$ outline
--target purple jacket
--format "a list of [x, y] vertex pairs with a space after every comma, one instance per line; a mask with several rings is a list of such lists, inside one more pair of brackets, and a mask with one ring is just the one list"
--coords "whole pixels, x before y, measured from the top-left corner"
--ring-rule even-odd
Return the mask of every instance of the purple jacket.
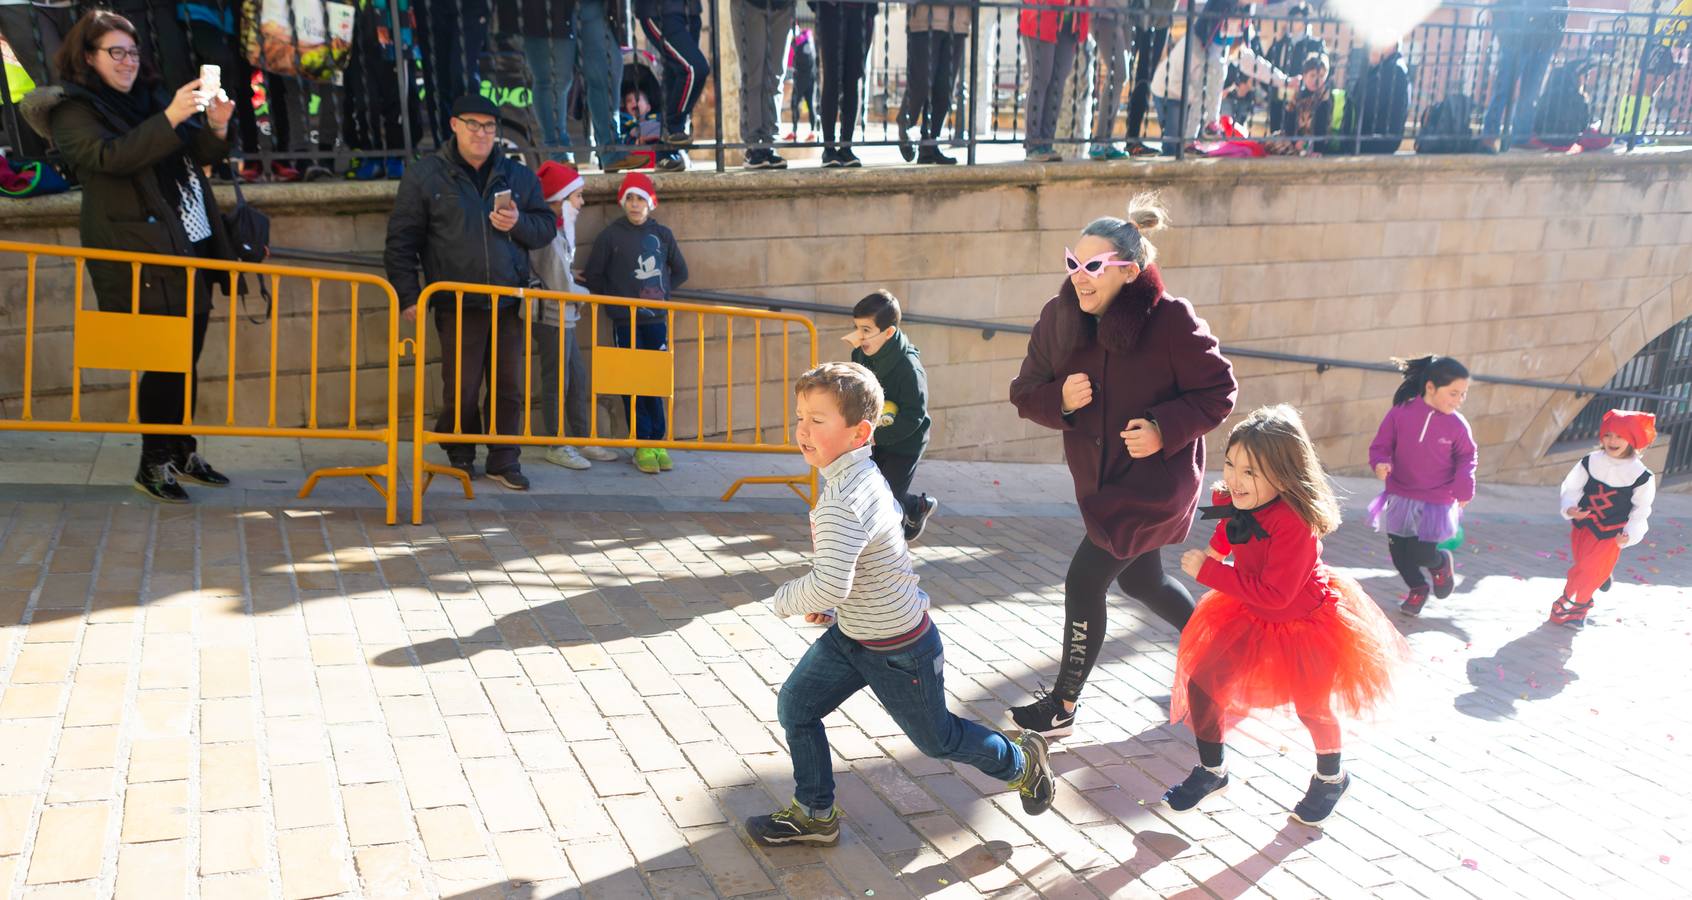
[[1476, 489], [1477, 450], [1467, 421], [1459, 413], [1440, 413], [1418, 397], [1389, 410], [1370, 446], [1368, 463], [1372, 469], [1382, 463], [1391, 463], [1392, 469], [1384, 485], [1387, 493], [1429, 503], [1447, 504], [1472, 500]]

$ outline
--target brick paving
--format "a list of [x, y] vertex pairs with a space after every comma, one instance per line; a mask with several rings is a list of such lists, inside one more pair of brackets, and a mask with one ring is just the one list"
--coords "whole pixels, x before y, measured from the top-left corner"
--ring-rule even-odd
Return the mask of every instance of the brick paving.
[[[1249, 722], [1229, 742], [1238, 786], [1190, 816], [1172, 816], [1152, 802], [1195, 761], [1187, 732], [1164, 724], [1175, 634], [1115, 597], [1109, 638], [1074, 735], [1054, 755], [1063, 790], [1053, 813], [1030, 820], [1001, 785], [920, 756], [867, 693], [828, 720], [847, 828], [839, 848], [760, 850], [745, 840], [739, 821], [788, 800], [792, 783], [774, 707], [777, 687], [817, 629], [774, 618], [761, 600], [802, 565], [809, 534], [799, 514], [438, 509], [427, 526], [387, 528], [372, 508], [157, 507], [102, 501], [51, 503], [0, 500], [0, 893], [16, 897], [385, 898], [867, 897], [1683, 897], [1692, 878], [1692, 788], [1684, 777], [1692, 720], [1682, 689], [1692, 672], [1688, 517], [1659, 514], [1649, 544], [1631, 551], [1585, 633], [1540, 625], [1565, 565], [1565, 531], [1555, 520], [1480, 510], [1470, 517], [1457, 594], [1404, 626], [1415, 655], [1393, 715], [1347, 729], [1355, 787], [1324, 832], [1289, 822], [1312, 765], [1306, 737], [1290, 717]], [[954, 710], [992, 722], [1055, 673], [1063, 574], [1080, 529], [1074, 518], [941, 516], [916, 551], [947, 645], [947, 684]], [[1348, 522], [1326, 554], [1387, 604], [1396, 592], [1381, 540]]]

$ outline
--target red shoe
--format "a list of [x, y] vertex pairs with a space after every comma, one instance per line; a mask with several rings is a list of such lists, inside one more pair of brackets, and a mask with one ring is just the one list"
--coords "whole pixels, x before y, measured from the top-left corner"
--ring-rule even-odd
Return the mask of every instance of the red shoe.
[[1400, 610], [1404, 615], [1415, 616], [1420, 615], [1428, 599], [1429, 593], [1429, 587], [1425, 586], [1411, 589], [1401, 604]]
[[275, 161], [271, 166], [271, 176], [274, 181], [286, 183], [298, 182], [302, 178], [300, 171], [288, 165]]
[[1435, 598], [1444, 599], [1450, 596], [1454, 587], [1454, 556], [1450, 551], [1438, 549], [1437, 553], [1443, 563], [1439, 568], [1429, 569], [1432, 583], [1432, 591]]
[[1552, 606], [1548, 620], [1552, 624], [1568, 625], [1577, 628], [1584, 627], [1587, 616], [1594, 604], [1590, 601], [1583, 603], [1576, 603], [1569, 600], [1565, 597], [1559, 597]]
[[262, 176], [263, 172], [261, 166], [255, 162], [244, 162], [240, 168], [239, 177], [243, 182], [252, 183], [257, 182]]

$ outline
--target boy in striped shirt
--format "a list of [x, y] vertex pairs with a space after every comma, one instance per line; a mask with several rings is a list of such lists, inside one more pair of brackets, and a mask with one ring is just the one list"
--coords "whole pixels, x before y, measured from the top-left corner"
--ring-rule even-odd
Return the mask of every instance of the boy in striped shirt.
[[1056, 788], [1043, 736], [1025, 731], [1019, 741], [948, 712], [943, 687], [943, 648], [939, 632], [927, 614], [928, 598], [919, 588], [903, 533], [903, 513], [871, 457], [870, 439], [883, 404], [882, 390], [869, 370], [856, 363], [829, 363], [804, 373], [795, 386], [797, 420], [795, 437], [806, 461], [820, 471], [826, 482], [810, 515], [814, 548], [813, 571], [780, 587], [773, 601], [778, 616], [804, 615], [807, 622], [831, 625], [798, 663], [779, 692], [778, 713], [794, 763], [795, 796], [788, 808], [746, 820], [749, 836], [764, 846], [798, 843], [833, 845], [839, 840], [839, 810], [835, 807], [831, 757], [822, 719], [862, 688], [869, 687], [917, 748], [930, 757], [966, 762], [1018, 789], [1025, 812], [1038, 815], [1049, 809]]

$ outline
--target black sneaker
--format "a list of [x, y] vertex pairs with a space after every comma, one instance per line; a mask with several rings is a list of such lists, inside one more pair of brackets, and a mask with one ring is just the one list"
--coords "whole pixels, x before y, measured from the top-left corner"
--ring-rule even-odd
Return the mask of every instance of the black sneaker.
[[1438, 568], [1430, 570], [1433, 596], [1439, 599], [1444, 599], [1450, 596], [1454, 587], [1454, 558], [1452, 552], [1439, 549], [1438, 553], [1442, 560], [1442, 565]]
[[767, 151], [764, 158], [765, 162], [765, 168], [774, 169], [784, 169], [788, 168], [788, 161], [773, 150]]
[[672, 147], [686, 147], [691, 145], [693, 141], [693, 136], [687, 132], [679, 131], [663, 135], [662, 140], [663, 143]]
[[1063, 702], [1050, 693], [1041, 692], [1033, 703], [1025, 706], [1010, 708], [1010, 718], [1020, 731], [1037, 733], [1048, 739], [1071, 736], [1077, 708], [1066, 711]]
[[833, 846], [838, 842], [840, 834], [840, 813], [837, 806], [826, 819], [813, 818], [795, 800], [790, 806], [769, 815], [750, 817], [745, 823], [749, 836], [761, 846], [778, 846], [797, 843], [821, 846]]
[[858, 168], [862, 167], [862, 162], [852, 151], [849, 147], [840, 149], [837, 154], [837, 158], [840, 166], [850, 168]]
[[207, 486], [220, 487], [230, 485], [230, 478], [215, 470], [198, 452], [190, 452], [182, 459], [174, 463], [176, 474], [185, 480]]
[[832, 147], [825, 147], [821, 155], [822, 167], [827, 168], [837, 168], [841, 167], [845, 164], [839, 150]]
[[907, 543], [914, 541], [922, 535], [928, 520], [936, 510], [938, 506], [938, 500], [922, 493], [919, 497], [919, 510], [917, 516], [914, 520], [908, 519], [904, 520], [904, 535]]
[[958, 161], [954, 158], [946, 155], [936, 147], [924, 147], [918, 155], [917, 160], [918, 164], [947, 166], [956, 165]]
[[155, 464], [142, 463], [133, 482], [137, 490], [160, 502], [178, 504], [187, 503], [190, 499], [186, 491], [176, 482], [174, 466], [168, 462]]
[[1184, 781], [1168, 789], [1161, 799], [1172, 811], [1184, 812], [1192, 809], [1206, 797], [1224, 792], [1231, 782], [1226, 774], [1218, 775], [1201, 765], [1195, 766]]
[[469, 459], [459, 459], [449, 457], [448, 468], [460, 470], [469, 480], [475, 480], [478, 476], [478, 472], [473, 458]]
[[1294, 808], [1292, 812], [1293, 818], [1305, 825], [1318, 826], [1329, 817], [1338, 801], [1348, 789], [1351, 781], [1349, 773], [1345, 773], [1340, 782], [1332, 782], [1313, 776], [1305, 796]]
[[1613, 582], [1613, 578], [1606, 578], [1602, 585], [1599, 586], [1598, 591], [1603, 592], [1607, 592], [1611, 589]]
[[1400, 610], [1403, 614], [1411, 616], [1419, 616], [1429, 597], [1429, 589], [1426, 585], [1418, 588], [1411, 589], [1401, 604]]
[[917, 151], [909, 133], [912, 126], [901, 117], [896, 120], [896, 133], [899, 153], [905, 162], [911, 162], [917, 158]]
[[759, 150], [748, 153], [745, 164], [746, 169], [786, 169], [786, 161], [772, 151], [764, 150]]
[[1024, 755], [1024, 773], [1016, 783], [1024, 811], [1029, 815], [1040, 815], [1051, 807], [1055, 794], [1055, 777], [1049, 761], [1049, 750], [1047, 740], [1036, 731], [1024, 731], [1017, 743]]
[[488, 471], [488, 476], [491, 480], [510, 490], [517, 491], [527, 491], [530, 487], [530, 480], [522, 474], [519, 468], [515, 466], [509, 469], [498, 472]]
[[661, 171], [672, 172], [685, 170], [686, 163], [681, 154], [672, 152], [663, 154], [656, 160], [656, 168]]

